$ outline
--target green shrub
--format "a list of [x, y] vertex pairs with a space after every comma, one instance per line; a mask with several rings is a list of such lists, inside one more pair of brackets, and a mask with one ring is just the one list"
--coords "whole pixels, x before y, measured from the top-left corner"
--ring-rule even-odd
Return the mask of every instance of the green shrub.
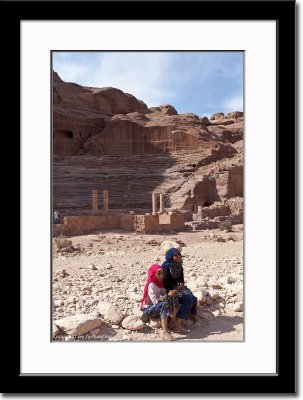
[[227, 240], [230, 241], [236, 242], [234, 241], [236, 241], [236, 237], [233, 235], [229, 235], [231, 236], [228, 236]]
[[228, 230], [226, 231], [231, 232], [233, 230], [231, 221], [227, 220], [225, 220], [221, 222], [220, 225], [220, 230]]
[[72, 246], [72, 241], [67, 239], [62, 235], [61, 235], [54, 239], [56, 245], [59, 250], [63, 248], [70, 247]]

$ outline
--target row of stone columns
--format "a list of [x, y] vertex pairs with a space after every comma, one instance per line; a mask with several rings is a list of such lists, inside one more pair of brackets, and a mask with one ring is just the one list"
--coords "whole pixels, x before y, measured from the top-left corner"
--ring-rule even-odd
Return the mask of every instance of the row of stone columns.
[[159, 212], [160, 214], [164, 213], [164, 194], [163, 192], [157, 193], [158, 192], [153, 192], [152, 195], [152, 214], [155, 215], [157, 214], [157, 194], [161, 195], [160, 196], [160, 207]]
[[[164, 212], [164, 194], [163, 192], [157, 193], [159, 192], [153, 192], [152, 195], [152, 214], [155, 215], [157, 214], [157, 196], [159, 193], [160, 197], [160, 203], [159, 214], [163, 214]], [[97, 214], [98, 210], [98, 190], [92, 190], [92, 214]], [[109, 203], [108, 190], [103, 190], [103, 209], [106, 213], [109, 209]]]
[[[92, 214], [97, 214], [98, 210], [98, 190], [92, 190]], [[109, 201], [108, 194], [108, 190], [103, 190], [103, 209], [106, 213], [108, 211], [109, 207]]]

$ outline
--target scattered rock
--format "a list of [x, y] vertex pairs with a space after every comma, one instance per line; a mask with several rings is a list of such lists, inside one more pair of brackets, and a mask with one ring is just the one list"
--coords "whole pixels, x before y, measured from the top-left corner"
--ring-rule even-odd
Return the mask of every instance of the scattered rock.
[[163, 256], [165, 256], [166, 253], [169, 249], [174, 248], [178, 249], [181, 253], [182, 248], [180, 244], [174, 241], [168, 240], [166, 240], [162, 242], [160, 246], [160, 251]]
[[54, 321], [54, 323], [65, 333], [71, 336], [78, 336], [87, 333], [91, 330], [100, 327], [102, 323], [101, 319], [95, 317], [87, 314], [79, 314]]
[[149, 323], [149, 325], [153, 328], [161, 328], [161, 321], [160, 319], [150, 318]]
[[98, 328], [91, 330], [89, 333], [92, 335], [96, 335], [96, 336], [100, 334], [101, 331], [100, 328]]
[[109, 303], [106, 303], [102, 302], [98, 304], [98, 310], [105, 320], [113, 324], [118, 325], [121, 321], [123, 318], [123, 314], [119, 308]]
[[136, 301], [140, 302], [142, 299], [142, 294], [133, 293], [132, 292], [129, 296], [130, 299]]
[[244, 308], [244, 307], [243, 303], [236, 303], [234, 306], [234, 311], [237, 312], [243, 312]]
[[138, 316], [133, 315], [126, 317], [122, 322], [122, 327], [126, 329], [133, 330], [131, 331], [142, 330], [145, 326], [145, 324]]
[[54, 322], [52, 325], [52, 334], [54, 338], [57, 334], [59, 334], [60, 330], [60, 329]]
[[143, 312], [140, 307], [136, 306], [133, 308], [133, 314], [139, 317], [140, 318], [143, 314]]
[[[136, 340], [141, 341], [152, 340], [160, 340], [160, 336], [157, 331], [160, 325], [155, 321], [150, 320], [145, 326], [138, 320], [139, 325], [144, 328], [137, 332], [130, 329], [122, 328], [121, 323], [126, 317], [131, 315], [141, 317], [140, 304], [146, 279], [146, 271], [158, 255], [160, 265], [164, 260], [164, 256], [159, 254], [159, 250], [156, 245], [147, 245], [146, 241], [153, 240], [161, 244], [165, 239], [177, 243], [180, 236], [186, 246], [183, 250], [184, 256], [183, 260], [185, 283], [189, 286], [200, 301], [198, 314], [204, 321], [202, 328], [195, 324], [187, 337], [181, 340], [191, 340], [192, 335], [198, 335], [201, 330], [201, 340], [230, 340], [229, 334], [219, 328], [227, 323], [224, 318], [215, 320], [211, 312], [217, 310], [219, 315], [227, 315], [231, 317], [243, 312], [233, 310], [237, 303], [243, 303], [243, 233], [238, 226], [234, 233], [237, 237], [237, 241], [232, 244], [212, 242], [209, 238], [209, 232], [187, 232], [176, 234], [172, 238], [169, 234], [149, 235], [141, 235], [129, 234], [129, 238], [125, 241], [115, 236], [111, 233], [106, 233], [107, 237], [111, 239], [112, 245], [108, 246], [111, 255], [100, 254], [98, 244], [93, 240], [98, 236], [88, 235], [78, 236], [76, 240], [81, 245], [81, 249], [87, 249], [87, 241], [93, 242], [94, 246], [90, 248], [91, 255], [87, 255], [87, 250], [83, 250], [80, 254], [66, 255], [59, 254], [54, 247], [53, 268], [54, 278], [58, 279], [53, 285], [53, 322], [72, 316], [83, 314], [88, 315], [99, 320], [100, 326], [89, 328], [87, 333], [75, 336], [60, 329], [54, 338], [55, 341], [63, 340], [66, 335], [73, 340], [89, 340], [99, 336], [98, 340]], [[99, 308], [100, 303], [106, 303], [118, 309], [122, 315], [120, 322], [114, 323], [105, 318], [105, 311], [101, 314]], [[231, 337], [238, 341], [241, 331], [241, 318], [236, 330], [231, 333]], [[211, 285], [221, 285], [221, 289], [213, 289]], [[96, 329], [100, 329], [100, 334], [91, 334]], [[97, 266], [98, 271], [88, 267], [88, 265]], [[234, 283], [227, 283], [229, 277], [234, 279]], [[217, 323], [218, 333], [214, 334]], [[123, 334], [129, 338], [122, 339]], [[125, 255], [119, 255], [124, 251]]]

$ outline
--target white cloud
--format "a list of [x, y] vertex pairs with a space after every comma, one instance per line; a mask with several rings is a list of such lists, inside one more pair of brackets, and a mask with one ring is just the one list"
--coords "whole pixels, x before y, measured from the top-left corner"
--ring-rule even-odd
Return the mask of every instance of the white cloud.
[[84, 77], [89, 76], [90, 66], [82, 63], [75, 62], [70, 58], [70, 54], [67, 52], [57, 53], [55, 60], [53, 64], [53, 68], [59, 75], [61, 79], [67, 82], [76, 82], [83, 81]]
[[55, 65], [55, 70], [58, 69], [59, 76], [65, 81], [76, 82], [82, 85], [96, 87], [114, 87], [131, 94], [143, 101], [150, 107], [159, 105], [170, 101], [175, 97], [176, 93], [174, 89], [168, 85], [168, 81], [167, 77], [171, 68], [172, 57], [170, 53], [156, 53], [152, 52], [140, 53], [126, 53], [113, 52], [109, 53], [95, 54], [93, 61], [88, 63], [84, 54], [83, 59], [72, 59], [64, 54], [57, 59]]
[[225, 114], [226, 113], [234, 111], [242, 111], [243, 109], [243, 95], [238, 93], [239, 94], [236, 94], [224, 101], [223, 106], [225, 110]]
[[[243, 110], [242, 93], [234, 94], [223, 103], [223, 95], [228, 96], [229, 89], [234, 90], [242, 84], [241, 79], [242, 63], [239, 56], [235, 59], [233, 55], [215, 52], [72, 52], [56, 52], [54, 59], [54, 69], [64, 81], [77, 83], [84, 86], [99, 87], [114, 87], [131, 94], [146, 103], [150, 107], [166, 103], [172, 104], [180, 112], [191, 112], [200, 113], [202, 105], [205, 112], [212, 113], [211, 109], [226, 111]], [[224, 84], [225, 94], [220, 89]], [[206, 109], [206, 101], [209, 106]]]

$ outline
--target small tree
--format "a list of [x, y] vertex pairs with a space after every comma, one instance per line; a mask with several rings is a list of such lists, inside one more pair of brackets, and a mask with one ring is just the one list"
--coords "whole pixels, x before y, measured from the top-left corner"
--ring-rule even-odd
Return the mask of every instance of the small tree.
[[221, 222], [220, 225], [220, 230], [228, 230], [226, 231], [231, 232], [233, 230], [231, 221], [227, 220], [225, 220]]

